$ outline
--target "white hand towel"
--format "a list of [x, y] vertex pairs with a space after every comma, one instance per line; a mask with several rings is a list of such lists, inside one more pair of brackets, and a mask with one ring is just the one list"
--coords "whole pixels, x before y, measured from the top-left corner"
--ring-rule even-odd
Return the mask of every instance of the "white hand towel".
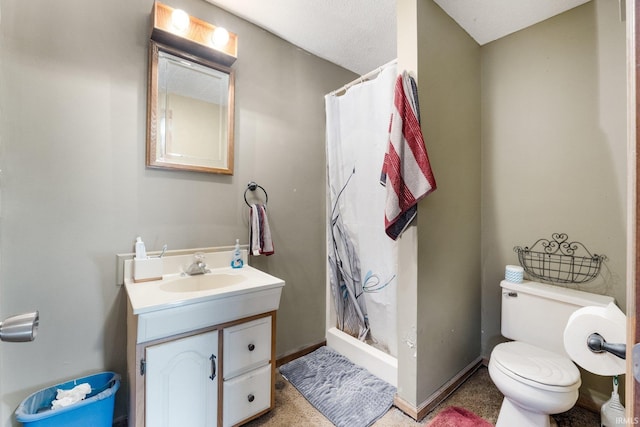
[[250, 224], [251, 236], [250, 240], [251, 244], [251, 253], [255, 256], [263, 254], [266, 255], [270, 255], [274, 253], [274, 248], [265, 206], [261, 204], [252, 204], [250, 214]]

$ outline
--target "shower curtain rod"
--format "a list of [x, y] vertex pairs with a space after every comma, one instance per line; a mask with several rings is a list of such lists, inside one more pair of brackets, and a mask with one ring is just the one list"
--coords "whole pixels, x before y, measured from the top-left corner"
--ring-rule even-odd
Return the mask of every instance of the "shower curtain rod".
[[364, 82], [365, 81], [370, 80], [375, 76], [381, 72], [387, 67], [397, 63], [397, 58], [369, 72], [346, 84], [340, 88], [329, 93], [329, 95], [336, 95], [341, 92], [345, 91], [351, 87]]

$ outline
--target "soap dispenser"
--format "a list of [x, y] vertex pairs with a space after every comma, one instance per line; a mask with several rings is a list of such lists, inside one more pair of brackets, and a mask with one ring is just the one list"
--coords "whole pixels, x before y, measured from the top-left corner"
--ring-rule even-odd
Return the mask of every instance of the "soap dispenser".
[[235, 249], [234, 249], [231, 263], [231, 267], [234, 268], [241, 268], [243, 267], [243, 263], [242, 256], [240, 249], [239, 239], [236, 239]]

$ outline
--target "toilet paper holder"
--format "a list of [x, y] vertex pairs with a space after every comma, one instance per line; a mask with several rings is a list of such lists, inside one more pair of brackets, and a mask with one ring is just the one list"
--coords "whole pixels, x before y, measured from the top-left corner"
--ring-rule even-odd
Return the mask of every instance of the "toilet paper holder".
[[626, 344], [622, 343], [615, 343], [617, 344], [607, 343], [606, 340], [600, 334], [596, 333], [592, 333], [587, 339], [587, 346], [592, 352], [597, 353], [608, 352], [622, 359], [626, 359]]

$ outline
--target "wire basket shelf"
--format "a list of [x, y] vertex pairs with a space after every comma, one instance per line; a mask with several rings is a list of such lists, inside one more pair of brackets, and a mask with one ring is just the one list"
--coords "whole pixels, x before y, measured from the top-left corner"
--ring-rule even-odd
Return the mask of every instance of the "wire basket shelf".
[[557, 284], [580, 283], [588, 282], [596, 278], [600, 272], [602, 262], [607, 259], [605, 255], [591, 254], [581, 242], [569, 242], [568, 235], [564, 233], [553, 233], [551, 240], [541, 238], [530, 247], [515, 246], [513, 251], [517, 252], [520, 264], [528, 275], [534, 278]]

